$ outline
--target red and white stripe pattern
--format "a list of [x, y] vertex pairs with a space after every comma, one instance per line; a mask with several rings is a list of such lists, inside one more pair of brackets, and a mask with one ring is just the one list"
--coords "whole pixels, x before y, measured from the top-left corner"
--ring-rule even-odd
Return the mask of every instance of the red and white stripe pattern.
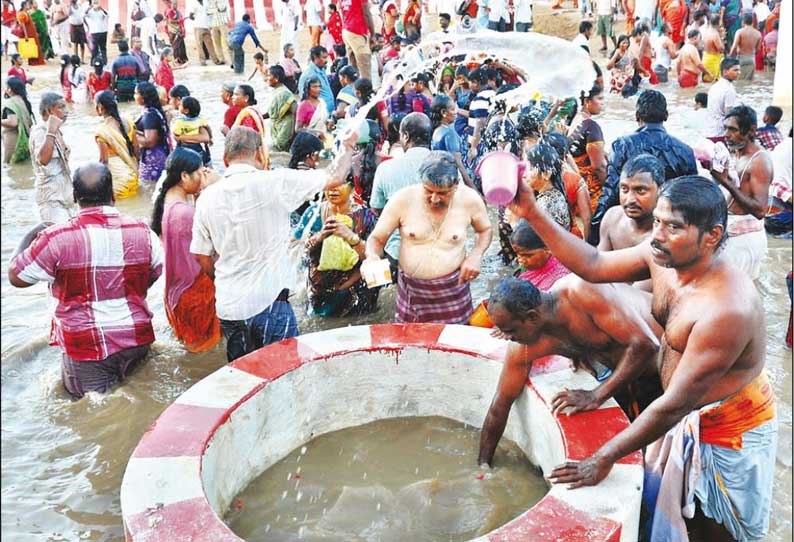
[[[386, 416], [428, 415], [446, 400], [467, 423], [481, 423], [490, 401], [508, 343], [490, 336], [488, 329], [436, 324], [388, 324], [340, 328], [296, 337], [263, 348], [219, 370], [193, 386], [172, 404], [145, 433], [128, 463], [120, 494], [126, 538], [128, 542], [242, 542], [220, 519], [237, 493], [259, 472], [305, 441], [308, 434], [345, 427], [345, 419], [329, 429], [329, 420], [337, 421], [340, 413], [359, 407], [360, 423]], [[543, 541], [548, 542], [625, 542], [636, 540], [643, 475], [640, 452], [621, 460], [599, 486], [572, 490], [558, 484], [535, 506], [507, 524], [477, 540], [481, 542]], [[516, 441], [545, 472], [562, 460], [583, 460], [629, 423], [615, 402], [610, 400], [598, 410], [572, 416], [551, 414], [550, 398], [565, 386], [595, 387], [596, 381], [584, 372], [574, 372], [569, 359], [551, 356], [535, 362], [525, 391], [513, 407], [506, 435]], [[395, 412], [404, 402], [405, 388], [423, 397], [428, 408], [417, 413]], [[318, 407], [304, 418], [293, 412], [314, 401]], [[398, 388], [397, 395], [377, 394], [381, 386]], [[295, 431], [296, 442], [285, 440], [284, 431]], [[354, 381], [369, 370], [368, 380]], [[278, 419], [296, 415], [295, 421]]]

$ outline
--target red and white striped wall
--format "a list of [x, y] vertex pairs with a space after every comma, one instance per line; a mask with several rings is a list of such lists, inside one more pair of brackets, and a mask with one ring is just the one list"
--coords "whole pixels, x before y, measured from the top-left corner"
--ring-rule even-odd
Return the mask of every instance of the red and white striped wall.
[[[244, 13], [249, 13], [252, 19], [251, 23], [256, 27], [266, 28], [268, 22], [271, 26], [275, 21], [275, 15], [273, 5], [273, 0], [229, 0], [231, 12], [230, 25], [239, 20]], [[120, 22], [129, 33], [130, 16], [134, 0], [100, 0], [101, 4], [108, 12], [111, 25]], [[163, 0], [143, 0], [148, 1], [154, 13], [164, 13], [165, 7]], [[177, 7], [183, 14], [187, 12], [193, 0], [176, 0]]]
[[[397, 325], [390, 324], [341, 328], [305, 335], [267, 346], [211, 374], [185, 392], [147, 430], [130, 458], [121, 487], [121, 504], [127, 542], [243, 542], [220, 520], [236, 495], [262, 472], [316, 435], [390, 417], [441, 415], [479, 427], [484, 419], [498, 381], [507, 342], [491, 337], [487, 329], [453, 325], [419, 324]], [[556, 484], [540, 502], [507, 524], [476, 540], [480, 542], [634, 542], [637, 538], [643, 474], [642, 456], [639, 452], [620, 460], [599, 486], [571, 490]], [[592, 454], [606, 441], [629, 425], [626, 417], [612, 399], [597, 410], [572, 416], [551, 414], [550, 399], [565, 387], [593, 388], [597, 383], [588, 373], [574, 371], [567, 358], [551, 357], [535, 362], [524, 392], [514, 404], [505, 432], [545, 474], [564, 460], [581, 460]]]

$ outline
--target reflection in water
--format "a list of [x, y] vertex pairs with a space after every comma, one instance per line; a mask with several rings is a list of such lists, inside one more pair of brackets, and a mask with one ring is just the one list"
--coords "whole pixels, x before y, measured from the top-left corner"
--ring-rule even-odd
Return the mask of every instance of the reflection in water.
[[[78, 402], [72, 402], [60, 386], [59, 350], [47, 346], [51, 309], [44, 285], [22, 290], [11, 287], [6, 278], [9, 257], [25, 233], [38, 222], [30, 165], [3, 170], [1, 199], [2, 243], [2, 382], [2, 533], [14, 541], [70, 540], [123, 541], [119, 491], [125, 465], [140, 436], [160, 412], [187, 388], [226, 363], [222, 346], [201, 355], [188, 355], [174, 339], [164, 314], [162, 278], [150, 291], [149, 302], [157, 339], [148, 362], [126, 384], [104, 397], [93, 394]], [[786, 243], [772, 241], [759, 285], [764, 301], [769, 332], [767, 366], [778, 398], [780, 423], [779, 453], [770, 541], [791, 540], [791, 353], [783, 345], [789, 309], [783, 276], [791, 267], [791, 247]], [[180, 71], [180, 79], [202, 103], [202, 114], [216, 126], [226, 107], [219, 101], [220, 86], [228, 71], [202, 70], [193, 66]], [[85, 106], [72, 114], [63, 128], [75, 162], [97, 159], [98, 153], [92, 135], [100, 120]], [[353, 320], [306, 318], [304, 309], [305, 293], [299, 292], [294, 299], [302, 333], [352, 324], [391, 321], [394, 309], [394, 289], [387, 289], [380, 299], [381, 306], [374, 315]], [[609, 145], [614, 138], [635, 128], [633, 101], [607, 95], [604, 114], [598, 117]], [[668, 98], [670, 116], [667, 126], [674, 135], [692, 143], [692, 134], [685, 130], [682, 115], [691, 105], [694, 89], [682, 90], [674, 83], [659, 86]], [[473, 299], [478, 302], [505, 272], [497, 258], [498, 244], [496, 239], [485, 258], [481, 276], [473, 283]], [[761, 111], [771, 102], [771, 78], [764, 73], [751, 84], [737, 83], [740, 98]], [[149, 220], [151, 187], [143, 187], [139, 196], [117, 202], [120, 211]], [[215, 164], [222, 168], [223, 137], [217, 136], [211, 151]], [[269, 89], [258, 77], [254, 81], [258, 102], [267, 104]], [[58, 88], [54, 75], [36, 84]], [[274, 164], [286, 164], [286, 155], [274, 153]], [[38, 108], [39, 91], [31, 93], [34, 111]], [[121, 114], [133, 114], [135, 108], [127, 103]]]

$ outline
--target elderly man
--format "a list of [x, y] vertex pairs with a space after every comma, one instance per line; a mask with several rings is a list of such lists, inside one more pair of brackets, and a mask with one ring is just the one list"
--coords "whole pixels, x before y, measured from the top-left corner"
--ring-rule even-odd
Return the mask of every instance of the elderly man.
[[296, 318], [288, 299], [289, 291], [285, 286], [292, 286], [294, 271], [289, 257], [290, 213], [302, 203], [322, 191], [332, 189], [343, 184], [349, 170], [356, 133], [345, 140], [346, 151], [326, 170], [296, 170], [284, 168], [262, 171], [266, 158], [263, 154], [260, 135], [248, 127], [235, 127], [226, 135], [224, 159], [227, 168], [222, 180], [205, 189], [197, 202], [190, 249], [205, 272], [214, 279], [216, 291], [216, 309], [227, 344], [227, 360], [232, 361], [263, 346], [298, 334]]
[[324, 46], [318, 46], [310, 48], [310, 59], [306, 69], [301, 75], [298, 82], [298, 94], [302, 93], [306, 83], [310, 78], [315, 77], [319, 79], [321, 84], [321, 89], [320, 96], [325, 103], [329, 115], [333, 114], [335, 107], [335, 102], [326, 71], [326, 67], [328, 62], [328, 53]]
[[665, 180], [663, 163], [651, 154], [640, 154], [630, 159], [623, 168], [619, 185], [619, 196], [620, 206], [611, 207], [606, 213], [602, 222], [598, 249], [604, 251], [618, 250], [638, 245], [649, 237], [653, 228], [653, 211], [656, 205], [659, 189]]
[[106, 165], [91, 163], [77, 169], [74, 174], [73, 196], [80, 209], [79, 214], [68, 222], [44, 228], [39, 225], [23, 239], [18, 252], [11, 260], [8, 273], [10, 284], [24, 289], [38, 282], [47, 282], [56, 301], [50, 344], [59, 346], [64, 350], [61, 365], [64, 388], [76, 399], [91, 391], [103, 393], [121, 381], [143, 361], [155, 337], [151, 323], [152, 315], [146, 303], [147, 291], [162, 272], [163, 254], [161, 242], [144, 222], [121, 214], [115, 209], [111, 174]]
[[[419, 175], [419, 167], [430, 152], [430, 145], [432, 133], [430, 120], [425, 114], [418, 113], [411, 113], [404, 117], [400, 124], [399, 130], [400, 144], [406, 153], [391, 160], [381, 163], [376, 170], [375, 174], [370, 202], [371, 207], [376, 214], [380, 214], [392, 196], [406, 186], [421, 184], [422, 180]], [[393, 280], [397, 280], [399, 254], [400, 250], [400, 236], [399, 231], [395, 231], [389, 238], [385, 246], [385, 255], [390, 261]]]
[[625, 163], [633, 156], [646, 152], [656, 157], [663, 163], [666, 179], [697, 173], [697, 165], [693, 150], [680, 140], [668, 134], [663, 124], [668, 118], [667, 103], [663, 94], [655, 90], [647, 90], [641, 93], [636, 103], [635, 115], [639, 127], [635, 132], [618, 138], [613, 142], [607, 170], [607, 177], [594, 214], [591, 220], [590, 241], [593, 245], [598, 245], [601, 221], [607, 210], [619, 203], [619, 179]]
[[[582, 462], [568, 462], [551, 470], [552, 483], [569, 483], [571, 488], [601, 483], [619, 459], [646, 446], [646, 479], [644, 500], [653, 516], [648, 526], [660, 539], [685, 538], [687, 529], [705, 540], [764, 540], [768, 530], [777, 444], [777, 424], [774, 395], [764, 369], [766, 331], [762, 301], [749, 276], [718, 255], [727, 233], [727, 205], [716, 182], [697, 176], [685, 176], [664, 183], [654, 213], [655, 222], [651, 239], [632, 248], [602, 253], [561, 228], [537, 206], [532, 190], [523, 179], [510, 211], [529, 221], [561, 262], [588, 282], [653, 280], [652, 316], [664, 327], [658, 364], [664, 394], [652, 403], [631, 424]], [[670, 440], [694, 444], [685, 448], [673, 446], [669, 456]]]
[[591, 284], [573, 275], [569, 275], [556, 282], [549, 291], [539, 291], [531, 281], [511, 277], [503, 279], [489, 297], [488, 311], [491, 320], [502, 335], [512, 341], [504, 361], [498, 387], [483, 424], [478, 461], [480, 465], [490, 465], [496, 447], [505, 427], [511, 406], [524, 389], [533, 361], [549, 355], [563, 355], [594, 372], [602, 382], [593, 390], [568, 390], [558, 393], [551, 402], [555, 413], [568, 409], [568, 414], [596, 409], [608, 399], [631, 385], [631, 393], [621, 397], [621, 405], [633, 418], [662, 393], [654, 363], [659, 346], [658, 336], [662, 332], [651, 316], [651, 295], [624, 284]]
[[[401, 236], [396, 317], [398, 322], [467, 323], [473, 311], [469, 281], [479, 276], [482, 257], [492, 240], [492, 229], [483, 201], [476, 191], [464, 185], [460, 186], [456, 161], [450, 153], [445, 151], [433, 151], [425, 158], [418, 171], [423, 184], [409, 186], [394, 194], [384, 208], [374, 229], [367, 241], [367, 260], [380, 260], [390, 235], [399, 228]], [[476, 235], [474, 248], [466, 255], [466, 231], [471, 225]]]
[[727, 224], [728, 238], [723, 256], [754, 279], [759, 278], [761, 262], [766, 253], [767, 241], [764, 225], [764, 219], [768, 207], [769, 190], [772, 180], [773, 170], [771, 157], [758, 143], [755, 138], [757, 120], [755, 111], [747, 106], [737, 106], [729, 111], [724, 121], [726, 145], [731, 153], [734, 163], [732, 167], [723, 168], [719, 171], [711, 165], [707, 164], [714, 179], [727, 191], [729, 202]]
[[132, 48], [130, 53], [137, 62], [139, 67], [138, 82], [146, 82], [151, 78], [152, 72], [150, 61], [150, 57], [147, 53], [143, 51], [143, 43], [141, 37], [131, 38], [131, 44]]
[[72, 194], [72, 184], [70, 180], [69, 158], [70, 148], [66, 143], [60, 128], [67, 118], [67, 107], [64, 98], [59, 94], [51, 92], [44, 92], [41, 97], [39, 108], [41, 121], [32, 127], [29, 137], [29, 147], [35, 179], [35, 197], [41, 220], [48, 223], [59, 223], [68, 221], [76, 212]]

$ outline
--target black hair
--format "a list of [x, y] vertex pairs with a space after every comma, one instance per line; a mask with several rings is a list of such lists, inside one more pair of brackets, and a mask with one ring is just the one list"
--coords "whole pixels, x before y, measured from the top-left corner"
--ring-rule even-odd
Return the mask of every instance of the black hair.
[[450, 14], [446, 13], [439, 13], [438, 17], [441, 19], [442, 18], [447, 20], [451, 20], [451, 18]]
[[77, 69], [82, 63], [81, 58], [77, 55], [71, 55], [70, 60], [72, 67], [71, 73], [71, 77], [74, 77]]
[[532, 250], [545, 249], [546, 245], [531, 225], [526, 219], [520, 219], [518, 223], [514, 228], [510, 237], [510, 243], [525, 250]]
[[499, 281], [489, 297], [489, 311], [497, 306], [501, 306], [512, 316], [521, 320], [525, 320], [530, 311], [537, 309], [541, 303], [541, 296], [540, 291], [531, 281], [511, 277], [507, 277]]
[[560, 159], [564, 161], [565, 157], [568, 153], [570, 142], [569, 138], [565, 135], [556, 131], [552, 131], [543, 136], [540, 142], [550, 145], [556, 151], [560, 158]]
[[526, 159], [539, 173], [551, 173], [551, 183], [554, 188], [564, 195], [566, 194], [562, 178], [562, 159], [554, 147], [544, 142], [540, 142], [529, 149], [526, 153]]
[[335, 12], [337, 11], [337, 7], [336, 4], [332, 3], [327, 5], [328, 9]]
[[301, 90], [301, 94], [300, 99], [303, 100], [307, 99], [309, 96], [309, 91], [311, 86], [316, 83], [321, 85], [321, 80], [316, 76], [309, 76], [306, 80], [302, 89]]
[[442, 94], [438, 94], [433, 99], [431, 103], [429, 119], [430, 117], [431, 124], [431, 128], [433, 131], [441, 125], [443, 114], [453, 105], [453, 101], [448, 95]]
[[526, 108], [520, 112], [517, 120], [516, 129], [518, 136], [522, 139], [530, 137], [540, 137], [542, 131], [543, 119], [543, 115], [532, 108]]
[[236, 86], [241, 89], [244, 95], [247, 97], [249, 106], [258, 104], [255, 98], [255, 93], [253, 87], [247, 84], [240, 83]]
[[742, 20], [743, 24], [747, 25], [748, 26], [752, 26], [753, 24], [753, 15], [751, 14], [745, 14]]
[[624, 165], [622, 171], [622, 176], [628, 178], [640, 173], [649, 173], [657, 186], [661, 186], [665, 181], [665, 165], [656, 157], [647, 153], [643, 153], [630, 158]]
[[77, 168], [74, 172], [72, 178], [73, 193], [75, 200], [80, 207], [85, 207], [109, 205], [113, 202], [113, 196], [112, 175], [109, 169], [106, 165], [95, 162], [90, 162]]
[[250, 18], [251, 20], [250, 14], [246, 13], [242, 16], [242, 21], [250, 23]]
[[398, 142], [400, 137], [400, 126], [402, 121], [406, 115], [405, 113], [393, 113], [389, 118], [387, 136], [387, 141], [392, 145]]
[[578, 28], [580, 34], [585, 34], [585, 33], [593, 28], [593, 23], [590, 21], [581, 21]]
[[260, 60], [264, 61], [264, 54], [261, 52], [256, 52], [253, 56], [254, 59], [256, 60]]
[[64, 75], [66, 74], [66, 71], [70, 65], [71, 59], [71, 55], [67, 54], [63, 54], [60, 61], [61, 65], [59, 80], [60, 83], [63, 84]]
[[694, 101], [699, 104], [703, 107], [706, 108], [708, 104], [708, 94], [705, 92], [698, 92], [694, 97]]
[[291, 157], [287, 167], [291, 169], [297, 169], [298, 164], [314, 153], [319, 152], [323, 149], [323, 143], [318, 137], [311, 133], [306, 131], [299, 131], [296, 134], [290, 148]]
[[310, 54], [310, 60], [314, 60], [314, 59], [319, 57], [327, 53], [327, 49], [321, 45], [317, 45], [317, 46], [312, 47], [309, 52]]
[[773, 30], [779, 30], [779, 19], [775, 19], [777, 20], [774, 20], [772, 26]]
[[281, 84], [283, 84], [286, 78], [285, 69], [280, 65], [276, 64], [269, 67], [269, 71], [270, 75], [274, 78]]
[[457, 67], [455, 71], [455, 77], [462, 76], [466, 78], [467, 79], [469, 79], [470, 75], [470, 71], [466, 65], [460, 64], [462, 65], [457, 66]]
[[423, 113], [417, 112], [413, 112], [406, 115], [400, 123], [400, 132], [405, 133], [412, 145], [418, 147], [425, 147], [429, 148], [432, 136], [431, 124], [429, 118]]
[[374, 91], [371, 80], [366, 78], [359, 78], [355, 80], [353, 86], [354, 90], [359, 92], [361, 96], [360, 99], [360, 103], [363, 105], [367, 104], [371, 99], [374, 93]]
[[161, 13], [157, 13], [154, 17], [155, 22], [158, 24], [164, 20], [164, 16]]
[[196, 98], [191, 96], [188, 96], [182, 99], [181, 106], [187, 110], [187, 116], [191, 118], [195, 118], [199, 116], [201, 111], [201, 107], [199, 102]]
[[666, 121], [668, 116], [666, 99], [661, 92], [654, 90], [644, 90], [637, 99], [636, 108], [636, 115], [643, 123], [650, 124], [657, 124]]
[[781, 120], [783, 113], [781, 108], [777, 106], [768, 106], [765, 110], [765, 114], [769, 119], [771, 125], [775, 125]]
[[129, 45], [127, 41], [123, 39], [118, 41], [117, 46], [118, 49], [120, 53], [125, 53], [129, 51]]
[[159, 93], [156, 86], [152, 83], [147, 81], [139, 82], [135, 87], [139, 94], [142, 98], [144, 103], [144, 107], [151, 108], [155, 110], [159, 114], [163, 131], [162, 138], [167, 141], [168, 133], [169, 130], [167, 118], [162, 108]]
[[603, 89], [598, 83], [594, 83], [593, 87], [591, 89], [587, 94], [583, 91], [581, 92], [580, 99], [582, 106], [584, 106], [586, 100], [592, 100], [597, 96], [603, 94]]
[[748, 134], [751, 130], [757, 128], [757, 116], [754, 109], [745, 105], [734, 106], [725, 116], [725, 120], [732, 117], [736, 119], [740, 133], [744, 135]]
[[[359, 178], [359, 185], [362, 189], [361, 198], [369, 204], [369, 200], [371, 196], [376, 171], [378, 163], [377, 150], [380, 144], [381, 138], [381, 131], [377, 122], [367, 119], [369, 134], [369, 141], [365, 144], [360, 144], [362, 160]], [[348, 177], [349, 182], [353, 182], [353, 174], [351, 170]]]
[[106, 113], [118, 123], [119, 129], [126, 144], [130, 156], [134, 156], [134, 147], [126, 131], [118, 110], [118, 106], [115, 94], [109, 90], [105, 90], [98, 93], [95, 97], [95, 103], [102, 106]]
[[687, 175], [670, 180], [663, 185], [659, 194], [660, 198], [665, 197], [669, 202], [673, 211], [681, 214], [686, 224], [695, 226], [701, 235], [718, 225], [722, 226], [724, 231], [723, 237], [718, 244], [717, 249], [724, 243], [727, 236], [727, 204], [718, 184], [709, 179], [696, 175]]
[[721, 74], [726, 71], [736, 66], [740, 65], [740, 60], [736, 57], [729, 57], [729, 56], [722, 59], [720, 66], [720, 72]]
[[190, 91], [185, 85], [181, 84], [177, 84], [172, 87], [168, 95], [172, 98], [178, 98], [182, 99], [190, 96]]
[[691, 39], [695, 38], [699, 36], [700, 32], [698, 29], [691, 29], [687, 34], [687, 39]]
[[151, 228], [158, 236], [162, 236], [162, 221], [164, 210], [164, 201], [167, 193], [170, 189], [179, 184], [182, 172], [192, 174], [204, 165], [201, 155], [195, 151], [182, 146], [178, 146], [171, 152], [166, 161], [165, 168], [166, 175], [155, 200], [153, 207], [151, 223]]
[[8, 87], [16, 96], [20, 96], [25, 104], [32, 121], [36, 120], [35, 119], [32, 108], [27, 95], [26, 85], [19, 77], [13, 76], [7, 79], [6, 83]]
[[345, 45], [343, 44], [334, 44], [333, 47], [334, 53], [336, 57], [343, 57], [347, 56], [347, 50]]
[[475, 81], [481, 84], [487, 84], [488, 80], [487, 77], [482, 68], [476, 68], [469, 72], [469, 81]]
[[353, 66], [349, 65], [345, 65], [339, 70], [338, 75], [340, 77], [346, 77], [350, 81], [354, 83], [358, 78], [358, 74], [356, 70]]
[[[18, 60], [22, 58], [20, 54], [18, 53], [14, 53], [10, 55], [10, 58], [14, 64], [17, 60]], [[70, 55], [63, 55], [65, 56], [70, 58]]]

